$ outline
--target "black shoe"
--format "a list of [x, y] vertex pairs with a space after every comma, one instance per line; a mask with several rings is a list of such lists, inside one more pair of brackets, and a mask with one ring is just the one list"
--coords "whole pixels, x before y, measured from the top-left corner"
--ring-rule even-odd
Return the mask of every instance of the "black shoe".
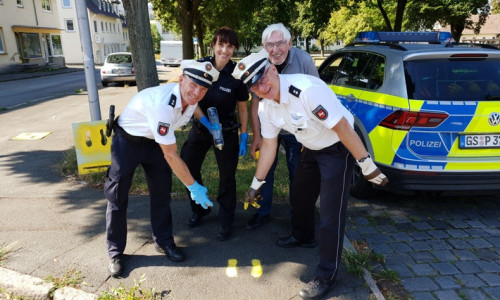
[[221, 227], [216, 237], [216, 239], [220, 241], [224, 241], [230, 238], [231, 234], [232, 234], [232, 230], [230, 226], [221, 226]]
[[108, 266], [108, 270], [111, 276], [115, 278], [117, 278], [121, 276], [123, 272], [123, 260], [121, 256], [119, 256], [111, 259], [109, 264]]
[[202, 218], [207, 215], [211, 212], [211, 208], [209, 208], [198, 212], [194, 212], [190, 219], [189, 219], [187, 223], [190, 228], [198, 227], [201, 223]]
[[270, 216], [268, 215], [262, 215], [257, 213], [256, 212], [248, 222], [246, 228], [246, 229], [250, 230], [254, 230], [256, 229], [265, 223], [270, 219]]
[[323, 295], [330, 289], [334, 282], [334, 280], [329, 280], [318, 277], [308, 283], [307, 284], [299, 293], [299, 296], [303, 299], [317, 299]]
[[313, 248], [317, 246], [317, 242], [314, 239], [306, 241], [300, 241], [291, 235], [283, 238], [280, 238], [277, 242], [278, 246], [285, 248], [293, 248], [298, 247]]
[[162, 247], [158, 246], [160, 245], [155, 244], [155, 249], [157, 252], [165, 254], [171, 261], [178, 262], [185, 260], [185, 256], [179, 248], [175, 246], [176, 245], [169, 247], [168, 246]]

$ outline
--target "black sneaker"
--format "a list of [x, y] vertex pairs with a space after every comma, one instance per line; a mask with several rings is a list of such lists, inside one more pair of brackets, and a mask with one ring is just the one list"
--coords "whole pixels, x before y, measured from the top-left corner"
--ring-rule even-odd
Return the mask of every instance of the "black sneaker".
[[170, 260], [176, 262], [180, 262], [184, 260], [185, 256], [181, 250], [181, 249], [174, 245], [175, 246], [168, 246], [162, 247], [156, 244], [155, 245], [155, 249], [157, 252], [165, 254]]
[[199, 212], [194, 212], [190, 219], [189, 219], [187, 223], [190, 228], [194, 228], [200, 226], [201, 224], [202, 218], [206, 216], [211, 213], [211, 209], [210, 207], [207, 209], [203, 210]]
[[111, 259], [109, 264], [108, 266], [108, 270], [111, 276], [115, 278], [117, 278], [121, 276], [123, 272], [123, 260], [121, 256], [119, 256]]
[[270, 216], [268, 215], [262, 215], [257, 213], [256, 212], [248, 222], [246, 228], [246, 229], [250, 230], [254, 230], [256, 229], [267, 222], [270, 218]]
[[329, 280], [317, 277], [315, 279], [311, 281], [299, 292], [299, 296], [303, 299], [317, 299], [324, 295], [331, 287], [333, 285], [334, 281], [335, 280]]

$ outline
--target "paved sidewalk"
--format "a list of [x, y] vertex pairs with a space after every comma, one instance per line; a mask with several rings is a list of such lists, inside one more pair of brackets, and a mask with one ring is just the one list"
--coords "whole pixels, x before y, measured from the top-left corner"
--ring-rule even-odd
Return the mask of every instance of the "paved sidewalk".
[[[30, 104], [0, 113], [2, 128], [0, 137], [0, 246], [14, 244], [14, 250], [7, 258], [0, 269], [0, 287], [26, 297], [43, 298], [44, 291], [34, 294], [31, 288], [44, 289], [36, 282], [47, 276], [61, 277], [70, 270], [80, 271], [85, 278], [80, 290], [90, 294], [89, 299], [121, 284], [130, 287], [144, 274], [146, 279], [141, 286], [145, 288], [154, 288], [168, 299], [299, 299], [298, 292], [310, 279], [318, 260], [318, 249], [283, 249], [276, 246], [276, 239], [289, 233], [288, 206], [275, 207], [272, 221], [260, 230], [250, 232], [244, 228], [253, 211], [245, 211], [238, 205], [234, 227], [234, 236], [227, 242], [218, 242], [215, 238], [218, 228], [216, 213], [209, 214], [202, 227], [190, 230], [185, 223], [191, 214], [188, 200], [175, 195], [172, 203], [175, 241], [187, 255], [186, 262], [175, 263], [155, 252], [151, 236], [149, 217], [149, 201], [147, 196], [133, 196], [130, 200], [128, 214], [128, 242], [126, 250], [126, 269], [122, 279], [110, 278], [107, 272], [108, 260], [105, 241], [105, 215], [106, 199], [101, 191], [90, 188], [83, 182], [72, 182], [60, 176], [57, 167], [65, 151], [73, 147], [72, 123], [89, 121], [90, 115], [87, 94], [75, 94], [52, 100]], [[327, 295], [326, 299], [345, 299], [360, 300], [375, 299], [373, 292], [364, 284], [364, 280], [348, 274], [342, 264], [336, 285]], [[116, 104], [117, 115], [136, 91], [135, 87], [110, 87], [99, 90], [101, 111], [106, 112], [110, 104]], [[41, 140], [18, 141], [10, 140], [16, 135], [34, 132], [52, 132]], [[82, 298], [83, 294], [75, 296], [73, 290], [57, 291], [59, 299]], [[260, 264], [262, 275], [257, 271]]]

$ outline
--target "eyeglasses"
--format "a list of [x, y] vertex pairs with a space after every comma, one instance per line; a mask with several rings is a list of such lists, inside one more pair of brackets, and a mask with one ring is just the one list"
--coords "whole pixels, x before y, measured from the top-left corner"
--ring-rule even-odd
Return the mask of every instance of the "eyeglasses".
[[270, 68], [271, 67], [267, 66], [264, 72], [257, 82], [250, 88], [252, 89], [256, 88], [260, 85], [263, 85], [267, 83], [269, 78], [268, 78], [267, 74]]
[[281, 48], [287, 44], [287, 41], [283, 40], [282, 40], [275, 43], [273, 43], [269, 42], [264, 44], [264, 46], [267, 50], [271, 50], [276, 46], [277, 48]]

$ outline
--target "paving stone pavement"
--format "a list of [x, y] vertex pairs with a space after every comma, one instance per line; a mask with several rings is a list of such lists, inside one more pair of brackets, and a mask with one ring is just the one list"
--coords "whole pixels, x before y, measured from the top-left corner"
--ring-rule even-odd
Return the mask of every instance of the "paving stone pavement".
[[404, 196], [386, 193], [381, 193], [373, 200], [351, 199], [349, 208], [346, 235], [351, 241], [365, 241], [374, 252], [385, 256], [386, 261], [383, 267], [397, 272], [401, 277], [403, 286], [415, 300], [453, 300], [500, 299], [500, 196]]

